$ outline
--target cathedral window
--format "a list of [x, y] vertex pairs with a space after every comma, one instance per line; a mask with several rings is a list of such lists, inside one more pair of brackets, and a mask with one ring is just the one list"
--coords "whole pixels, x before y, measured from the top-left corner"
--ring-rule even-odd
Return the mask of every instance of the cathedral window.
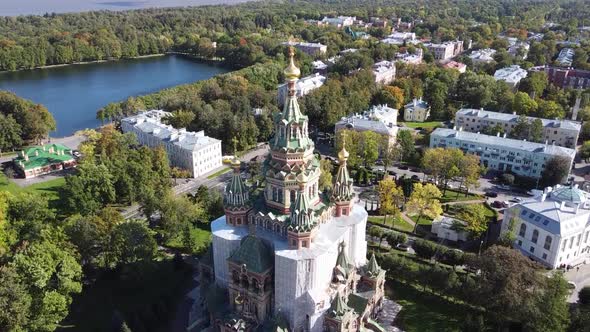
[[302, 243], [302, 246], [306, 248], [308, 247], [307, 242], [305, 239]]
[[278, 193], [278, 202], [283, 203], [283, 191], [279, 189], [278, 191], [277, 189]]

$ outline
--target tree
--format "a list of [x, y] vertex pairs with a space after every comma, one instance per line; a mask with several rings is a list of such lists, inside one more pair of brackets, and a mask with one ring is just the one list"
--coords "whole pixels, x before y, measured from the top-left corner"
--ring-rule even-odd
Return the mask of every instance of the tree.
[[77, 175], [66, 176], [66, 184], [62, 191], [61, 196], [69, 210], [74, 213], [87, 214], [93, 214], [107, 204], [115, 201], [116, 197], [115, 188], [113, 182], [113, 177], [106, 166], [102, 164], [98, 165], [90, 163], [82, 163], [77, 168]]
[[0, 131], [0, 155], [4, 151], [17, 148], [22, 145], [21, 131], [21, 127], [16, 121], [11, 114], [6, 116], [0, 113], [0, 128], [3, 128]]
[[590, 306], [590, 286], [585, 286], [579, 291], [578, 296], [578, 303], [582, 306]]
[[503, 183], [507, 185], [513, 185], [515, 180], [515, 178], [513, 174], [507, 173], [503, 173], [501, 177]]
[[516, 139], [520, 139], [520, 140], [529, 138], [531, 130], [531, 124], [528, 119], [529, 118], [524, 115], [520, 115], [517, 119], [516, 124], [510, 133], [510, 136]]
[[543, 285], [542, 290], [538, 291], [534, 299], [534, 304], [527, 309], [532, 311], [530, 315], [525, 321], [524, 325], [528, 330], [549, 332], [558, 331], [566, 331], [569, 324], [569, 305], [567, 301], [569, 294], [567, 283], [560, 271], [552, 274], [547, 278], [543, 280]]
[[479, 179], [482, 174], [485, 173], [485, 168], [480, 165], [480, 160], [478, 156], [473, 154], [467, 154], [463, 156], [459, 162], [458, 168], [460, 172], [459, 174], [460, 182], [461, 182], [459, 188], [464, 186], [466, 189], [466, 196], [470, 188], [477, 188], [479, 185]]
[[545, 166], [541, 174], [541, 178], [544, 186], [552, 186], [563, 183], [567, 178], [570, 172], [571, 168], [571, 160], [565, 156], [557, 155], [548, 160], [545, 164]]
[[396, 109], [400, 109], [403, 104], [404, 100], [404, 93], [399, 87], [395, 86], [387, 86], [383, 89], [390, 94], [391, 98], [385, 102], [389, 105], [389, 106]]
[[541, 97], [544, 91], [548, 84], [548, 79], [546, 73], [542, 71], [537, 71], [531, 73], [526, 77], [519, 82], [519, 90], [528, 94], [533, 98]]
[[470, 204], [465, 207], [458, 215], [458, 219], [465, 222], [466, 224], [463, 229], [471, 234], [473, 238], [479, 238], [486, 230], [488, 225], [488, 219], [486, 216], [486, 208], [481, 204]]
[[443, 196], [436, 186], [432, 184], [428, 184], [424, 185], [420, 183], [415, 183], [413, 191], [406, 205], [406, 211], [410, 214], [417, 214], [418, 218], [413, 231], [415, 234], [418, 223], [423, 216], [426, 216], [433, 219], [442, 214], [442, 207], [439, 199]]
[[415, 239], [413, 246], [412, 246], [418, 256], [425, 259], [431, 259], [434, 255], [436, 252], [436, 245], [433, 243], [429, 241], [421, 239], [417, 239], [416, 241]]
[[196, 117], [195, 113], [188, 111], [180, 110], [176, 110], [161, 121], [172, 126], [175, 128], [188, 128], [189, 126]]
[[542, 142], [543, 140], [543, 133], [544, 127], [541, 119], [534, 119], [530, 125], [530, 129], [529, 140], [535, 142]]
[[536, 111], [538, 106], [536, 102], [524, 92], [517, 92], [515, 95], [512, 107], [513, 111], [520, 115], [533, 115]]
[[142, 222], [133, 220], [117, 225], [113, 231], [110, 242], [110, 250], [109, 254], [111, 263], [115, 265], [124, 265], [139, 262], [150, 262], [156, 254], [157, 244], [150, 229]]
[[377, 160], [379, 156], [379, 145], [381, 138], [379, 134], [375, 132], [371, 131], [363, 131], [361, 138], [362, 140], [360, 144], [361, 146], [361, 153], [363, 160], [365, 166], [370, 166], [374, 164]]
[[565, 112], [559, 104], [554, 101], [550, 100], [540, 100], [536, 103], [538, 104], [537, 115], [538, 117], [547, 119], [564, 118], [565, 116]]
[[29, 316], [28, 330], [39, 331], [52, 331], [56, 329], [59, 322], [65, 318], [68, 312], [68, 306], [71, 302], [71, 295], [81, 292], [82, 288], [81, 280], [82, 270], [76, 259], [68, 247], [44, 240], [33, 242], [22, 250], [16, 253], [9, 266], [13, 267], [26, 287], [29, 293], [36, 295], [31, 297], [32, 301]]
[[320, 191], [324, 191], [329, 190], [332, 188], [332, 174], [333, 166], [330, 160], [324, 159], [323, 158], [320, 162], [321, 173], [318, 184], [318, 188]]
[[25, 286], [20, 280], [19, 276], [13, 267], [3, 265], [0, 269], [0, 329], [3, 331], [25, 331], [28, 323], [31, 303], [32, 299]]
[[590, 140], [590, 121], [585, 121], [582, 125], [581, 131], [580, 134], [580, 138], [583, 140]]
[[396, 162], [400, 158], [401, 154], [401, 147], [398, 145], [389, 144], [389, 137], [385, 137], [381, 145], [384, 147], [381, 154], [381, 159], [383, 163], [384, 171], [387, 172], [388, 168]]
[[388, 215], [393, 215], [395, 222], [395, 219], [399, 213], [399, 207], [403, 202], [403, 191], [396, 184], [394, 180], [388, 178], [379, 182], [379, 186], [378, 188], [379, 194], [380, 212], [384, 217], [384, 225]]
[[409, 130], [401, 130], [397, 132], [397, 137], [396, 144], [400, 147], [401, 153], [401, 161], [409, 161], [413, 155], [415, 150], [415, 141], [411, 131]]
[[200, 203], [194, 203], [184, 196], [175, 197], [174, 195], [170, 194], [165, 197], [164, 196], [159, 204], [159, 210], [161, 215], [159, 224], [166, 239], [174, 238], [188, 224], [194, 224], [206, 214]]

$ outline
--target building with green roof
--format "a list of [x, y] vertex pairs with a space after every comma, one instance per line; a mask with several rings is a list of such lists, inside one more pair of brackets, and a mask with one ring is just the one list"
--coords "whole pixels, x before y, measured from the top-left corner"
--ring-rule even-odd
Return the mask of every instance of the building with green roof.
[[27, 179], [69, 168], [75, 167], [77, 163], [75, 158], [74, 158], [72, 149], [60, 144], [46, 144], [46, 145], [30, 147], [20, 152], [17, 157], [12, 160], [14, 164], [21, 176]]

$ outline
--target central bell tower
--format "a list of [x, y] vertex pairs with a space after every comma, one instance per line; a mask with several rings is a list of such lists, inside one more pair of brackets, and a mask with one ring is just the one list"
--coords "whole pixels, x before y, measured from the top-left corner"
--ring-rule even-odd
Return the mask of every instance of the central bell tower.
[[[276, 210], [282, 214], [290, 214], [291, 206], [295, 204], [298, 193], [302, 191], [306, 193], [310, 205], [315, 206], [320, 200], [320, 194], [318, 188], [320, 173], [320, 162], [313, 154], [314, 144], [308, 134], [308, 117], [301, 113], [296, 95], [296, 84], [301, 72], [294, 62], [294, 50], [291, 46], [289, 53], [289, 64], [284, 73], [288, 86], [288, 92], [282, 113], [278, 114], [274, 119], [275, 135], [270, 142], [271, 152], [265, 170], [266, 181], [265, 194], [265, 202], [267, 206]], [[307, 180], [302, 189], [296, 179], [301, 173]]]

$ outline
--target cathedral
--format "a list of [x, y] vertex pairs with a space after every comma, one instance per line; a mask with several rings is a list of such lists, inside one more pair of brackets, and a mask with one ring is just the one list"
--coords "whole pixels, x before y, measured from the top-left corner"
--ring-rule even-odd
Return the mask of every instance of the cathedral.
[[301, 72], [294, 62], [294, 52], [291, 48], [289, 65], [284, 72], [288, 85], [288, 93], [283, 110], [274, 119], [275, 135], [269, 143], [270, 151], [263, 165], [264, 187], [253, 190], [246, 185], [240, 174], [240, 162], [236, 159], [232, 164], [234, 172], [224, 191], [225, 215], [212, 222], [212, 245], [208, 258], [201, 261], [201, 274], [203, 289], [222, 289], [225, 299], [209, 299], [207, 304], [211, 317], [211, 329], [217, 331], [384, 331], [375, 320], [381, 309], [384, 295], [385, 271], [379, 267], [373, 255], [367, 260], [367, 243], [365, 238], [367, 211], [355, 200], [347, 167], [348, 151], [343, 147], [338, 155], [340, 163], [330, 196], [320, 191], [318, 185], [321, 172], [319, 159], [314, 153], [314, 144], [308, 134], [308, 117], [301, 113], [295, 91], [295, 85]]

